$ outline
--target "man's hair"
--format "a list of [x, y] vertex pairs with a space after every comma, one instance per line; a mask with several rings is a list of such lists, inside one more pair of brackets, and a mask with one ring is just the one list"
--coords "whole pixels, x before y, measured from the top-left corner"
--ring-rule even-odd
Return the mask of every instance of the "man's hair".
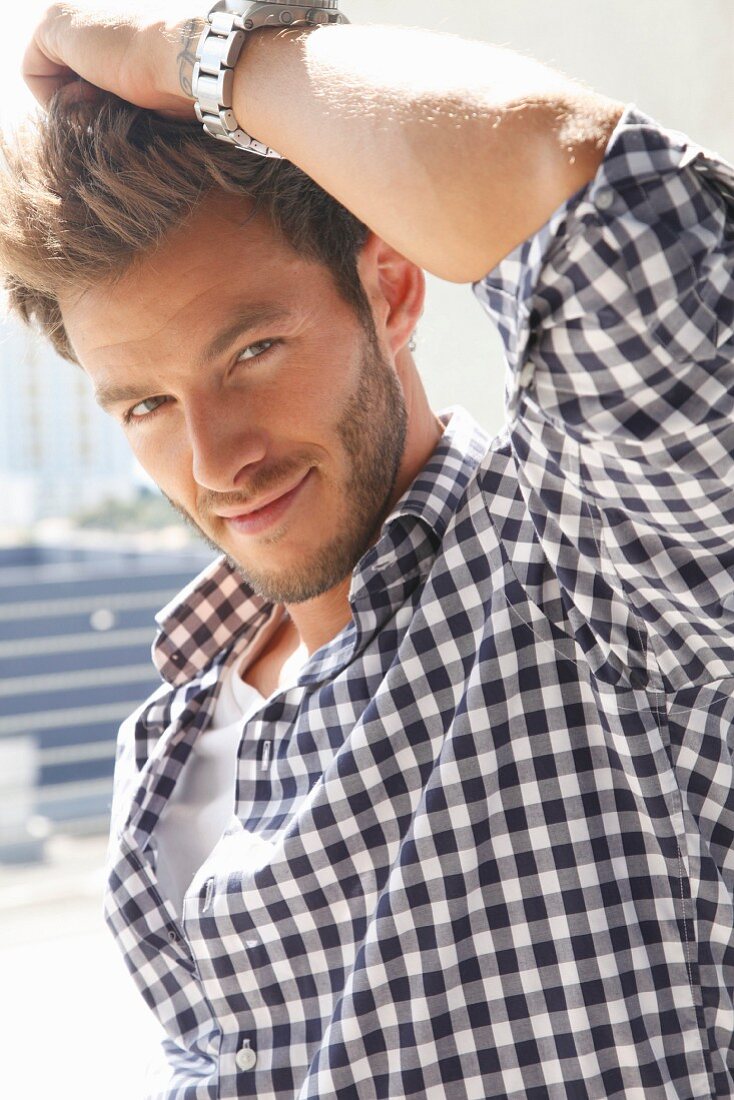
[[369, 232], [364, 225], [306, 175], [288, 161], [262, 158], [206, 136], [198, 123], [170, 121], [105, 93], [93, 100], [66, 106], [57, 98], [46, 115], [32, 120], [11, 137], [0, 137], [0, 278], [5, 288], [10, 310], [48, 337], [61, 357], [77, 362], [60, 316], [59, 297], [108, 280], [113, 283], [140, 258], [153, 252], [170, 231], [186, 222], [207, 195], [222, 192], [250, 197], [270, 221], [278, 236], [304, 257], [321, 262], [331, 272], [337, 289], [369, 329], [373, 317], [357, 271], [357, 259]]

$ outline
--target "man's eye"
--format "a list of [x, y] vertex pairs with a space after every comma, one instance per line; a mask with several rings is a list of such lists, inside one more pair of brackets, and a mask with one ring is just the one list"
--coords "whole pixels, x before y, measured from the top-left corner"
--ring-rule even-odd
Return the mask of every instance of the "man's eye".
[[145, 399], [129, 410], [126, 415], [126, 421], [143, 419], [156, 411], [167, 399], [162, 396]]
[[252, 344], [245, 348], [238, 356], [238, 361], [248, 361], [259, 357], [263, 355], [273, 347], [277, 342], [276, 340], [266, 339]]

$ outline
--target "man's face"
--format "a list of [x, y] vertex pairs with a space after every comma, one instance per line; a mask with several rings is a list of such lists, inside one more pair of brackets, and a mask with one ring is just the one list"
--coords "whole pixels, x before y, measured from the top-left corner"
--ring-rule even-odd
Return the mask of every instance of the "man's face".
[[324, 594], [347, 576], [374, 537], [391, 503], [405, 446], [406, 410], [399, 378], [372, 334], [337, 293], [329, 272], [279, 243], [265, 219], [256, 216], [244, 226], [243, 202], [217, 198], [153, 255], [133, 267], [118, 284], [93, 288], [61, 304], [67, 333], [101, 403], [123, 426], [137, 459], [179, 511], [233, 560], [256, 591], [276, 602], [295, 603]]

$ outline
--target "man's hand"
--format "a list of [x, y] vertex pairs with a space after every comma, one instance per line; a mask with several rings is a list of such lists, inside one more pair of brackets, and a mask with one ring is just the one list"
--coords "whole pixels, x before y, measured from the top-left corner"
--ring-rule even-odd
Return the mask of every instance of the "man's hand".
[[111, 92], [132, 103], [173, 117], [190, 119], [194, 117], [191, 84], [195, 49], [203, 24], [202, 17], [179, 19], [121, 10], [116, 12], [108, 6], [104, 12], [85, 4], [56, 2], [47, 9], [36, 28], [23, 60], [22, 73], [34, 97], [45, 107], [57, 91], [71, 99], [93, 96], [95, 87]]

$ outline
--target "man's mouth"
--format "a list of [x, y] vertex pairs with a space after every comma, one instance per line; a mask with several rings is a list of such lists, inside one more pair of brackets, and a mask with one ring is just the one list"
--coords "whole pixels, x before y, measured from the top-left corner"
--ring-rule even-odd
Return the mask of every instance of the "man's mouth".
[[305, 475], [300, 475], [298, 481], [289, 488], [276, 490], [266, 496], [259, 502], [243, 507], [229, 509], [218, 513], [219, 517], [225, 521], [229, 527], [239, 533], [252, 534], [259, 533], [279, 520], [301, 494], [312, 474], [314, 468], [309, 468]]

